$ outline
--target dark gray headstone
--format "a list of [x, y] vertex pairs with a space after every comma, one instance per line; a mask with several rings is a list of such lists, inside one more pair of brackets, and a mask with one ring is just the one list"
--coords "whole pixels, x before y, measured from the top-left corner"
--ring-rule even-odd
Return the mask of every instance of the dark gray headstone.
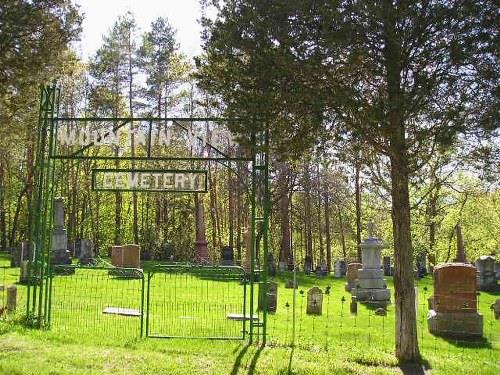
[[383, 266], [384, 276], [392, 276], [391, 258], [388, 256], [384, 256], [383, 259]]
[[222, 265], [226, 266], [230, 266], [234, 265], [234, 251], [232, 247], [230, 246], [225, 246], [223, 247], [222, 248]]
[[277, 302], [278, 284], [275, 282], [267, 282], [267, 297], [264, 293], [264, 283], [259, 284], [259, 290], [258, 309], [263, 311], [264, 299], [266, 297], [267, 309], [268, 312], [276, 312], [277, 306]]
[[268, 275], [274, 277], [276, 274], [276, 265], [274, 259], [274, 257], [272, 253], [268, 253]]
[[311, 257], [307, 256], [305, 259], [304, 264], [304, 271], [306, 274], [310, 274], [313, 270], [312, 260]]
[[87, 239], [83, 239], [79, 241], [81, 242], [80, 243], [79, 260], [80, 264], [86, 265], [91, 264], [92, 261], [94, 257], [94, 246], [91, 240]]

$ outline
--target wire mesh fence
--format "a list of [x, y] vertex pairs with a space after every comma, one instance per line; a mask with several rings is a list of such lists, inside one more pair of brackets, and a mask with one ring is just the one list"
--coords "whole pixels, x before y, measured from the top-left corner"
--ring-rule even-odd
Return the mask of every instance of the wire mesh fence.
[[6, 321], [13, 320], [20, 317], [26, 310], [26, 285], [21, 283], [20, 282], [20, 269], [17, 267], [10, 267], [10, 257], [0, 254], [0, 321]]
[[[282, 295], [276, 312], [268, 316], [269, 345], [289, 347], [295, 346], [311, 350], [337, 350], [341, 348], [352, 348], [374, 350], [393, 355], [395, 347], [395, 306], [390, 304], [385, 309], [376, 304], [357, 304], [355, 313], [351, 312], [351, 295], [337, 287], [334, 291], [323, 294], [321, 315], [307, 314], [307, 291], [299, 288], [296, 292], [295, 315], [294, 313], [291, 289], [281, 288]], [[446, 335], [435, 335], [430, 333], [428, 324], [429, 310], [427, 299], [431, 293], [421, 290], [419, 294], [420, 299], [416, 306], [417, 310], [417, 331], [420, 351], [424, 357], [428, 355], [446, 358], [450, 358], [459, 354], [464, 360], [468, 358], [477, 359], [479, 355], [492, 363], [500, 359], [500, 320], [495, 319], [493, 311], [486, 307], [493, 303], [496, 297], [492, 294], [484, 294], [479, 313], [482, 315], [483, 331], [481, 336], [469, 336], [466, 327], [462, 324], [462, 333], [459, 329]], [[457, 322], [449, 322], [450, 327], [460, 327], [461, 317], [456, 316]]]
[[245, 318], [247, 285], [245, 273], [241, 267], [220, 267], [181, 265], [161, 265], [154, 268], [148, 275], [147, 300], [148, 311], [146, 332], [149, 337], [174, 337], [228, 339], [244, 339], [247, 323]]
[[93, 268], [66, 266], [53, 266], [50, 282], [50, 301], [51, 305], [49, 321], [51, 329], [59, 333], [70, 335], [87, 336], [129, 339], [141, 337], [144, 318], [144, 275], [142, 271], [137, 269]]

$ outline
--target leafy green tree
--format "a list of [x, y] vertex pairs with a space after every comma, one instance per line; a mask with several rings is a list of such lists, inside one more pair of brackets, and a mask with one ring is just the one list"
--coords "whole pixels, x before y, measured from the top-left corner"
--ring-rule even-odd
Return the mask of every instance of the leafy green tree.
[[376, 2], [332, 1], [262, 1], [237, 0], [218, 5], [219, 15], [215, 21], [206, 20], [205, 57], [199, 60], [201, 86], [220, 97], [229, 115], [237, 115], [259, 120], [247, 123], [251, 129], [239, 129], [243, 134], [269, 127], [278, 150], [304, 150], [326, 128], [338, 134], [348, 132], [370, 144], [379, 154], [389, 158], [390, 169], [393, 232], [395, 255], [396, 356], [403, 362], [418, 360], [420, 356], [417, 338], [413, 277], [413, 255], [410, 231], [409, 179], [418, 168], [421, 142], [428, 139], [437, 144], [450, 145], [460, 132], [491, 131], [498, 127], [498, 89], [498, 33], [493, 19], [497, 9], [493, 1], [384, 1]]
[[175, 90], [179, 85], [187, 80], [187, 76], [190, 70], [190, 67], [185, 57], [178, 52], [178, 44], [176, 41], [176, 32], [172, 27], [166, 18], [160, 17], [151, 23], [151, 30], [147, 32], [143, 35], [142, 44], [139, 52], [141, 68], [146, 76], [146, 87], [142, 95], [146, 100], [146, 108], [149, 108], [148, 112], [158, 117], [167, 117], [168, 112], [176, 105]]

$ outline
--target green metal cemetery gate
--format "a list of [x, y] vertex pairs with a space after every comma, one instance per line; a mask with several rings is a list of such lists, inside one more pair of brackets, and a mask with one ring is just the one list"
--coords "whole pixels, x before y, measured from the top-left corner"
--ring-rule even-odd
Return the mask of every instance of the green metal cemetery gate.
[[[27, 306], [27, 316], [35, 326], [49, 326], [56, 312], [75, 301], [58, 289], [58, 285], [70, 285], [77, 290], [81, 277], [88, 282], [89, 278], [99, 277], [99, 269], [76, 269], [74, 274], [62, 275], [50, 264], [53, 211], [52, 202], [56, 193], [57, 174], [61, 167], [71, 167], [80, 160], [97, 160], [137, 162], [162, 161], [186, 161], [194, 163], [209, 160], [223, 164], [231, 170], [231, 162], [246, 162], [251, 164], [251, 183], [250, 192], [251, 220], [250, 271], [245, 275], [241, 268], [160, 266], [147, 275], [147, 303], [146, 332], [148, 336], [161, 337], [195, 337], [246, 338], [266, 343], [267, 308], [264, 300], [261, 313], [255, 306], [255, 286], [260, 283], [265, 292], [267, 284], [270, 200], [268, 162], [269, 138], [267, 130], [250, 136], [252, 145], [246, 157], [234, 157], [223, 154], [198, 157], [188, 156], [156, 155], [152, 143], [152, 122], [178, 121], [186, 123], [214, 121], [229, 127], [231, 123], [244, 121], [215, 118], [106, 118], [102, 117], [84, 118], [59, 117], [60, 90], [55, 84], [41, 88], [34, 182], [36, 189], [30, 212], [31, 228], [30, 239], [34, 245], [33, 257], [30, 261]], [[80, 148], [74, 152], [63, 154], [57, 151], [58, 134], [64, 126], [82, 127], [88, 125], [98, 128], [102, 122], [112, 123], [114, 131], [138, 121], [146, 127], [145, 152], [139, 155], [122, 155], [114, 154], [98, 155], [85, 152], [95, 145], [96, 139], [80, 143]], [[220, 289], [223, 300], [210, 303], [202, 294], [196, 295], [194, 301], [189, 289], [200, 290], [210, 284]], [[181, 298], [179, 307], [169, 294], [164, 294], [178, 282], [184, 282], [184, 294]], [[218, 322], [221, 327], [206, 327], [200, 332], [196, 317], [205, 312], [211, 317], [214, 324]], [[253, 316], [251, 320], [232, 320], [233, 314]], [[119, 285], [118, 280], [104, 278], [109, 285]], [[258, 237], [262, 239], [262, 246], [256, 246]], [[143, 320], [144, 302], [142, 302], [140, 312]], [[72, 315], [79, 314], [76, 308]], [[181, 329], [171, 330], [180, 325]]]
[[146, 307], [146, 336], [159, 338], [166, 337], [202, 338], [219, 339], [245, 339], [247, 324], [245, 317], [247, 313], [247, 279], [245, 271], [240, 267], [228, 267], [185, 265], [159, 265], [148, 273]]

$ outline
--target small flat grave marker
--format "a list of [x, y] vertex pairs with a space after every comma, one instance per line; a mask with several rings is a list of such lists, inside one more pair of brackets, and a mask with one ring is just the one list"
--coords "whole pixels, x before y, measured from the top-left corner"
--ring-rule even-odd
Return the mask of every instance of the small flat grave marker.
[[105, 314], [110, 314], [126, 316], [140, 317], [142, 313], [138, 310], [126, 308], [114, 307], [108, 307], [103, 310], [104, 315]]
[[[250, 320], [250, 316], [241, 314], [239, 313], [231, 313], [227, 315], [227, 319], [232, 320], [240, 321], [245, 320]], [[253, 315], [252, 319], [255, 321], [258, 321], [258, 317], [257, 315]]]

